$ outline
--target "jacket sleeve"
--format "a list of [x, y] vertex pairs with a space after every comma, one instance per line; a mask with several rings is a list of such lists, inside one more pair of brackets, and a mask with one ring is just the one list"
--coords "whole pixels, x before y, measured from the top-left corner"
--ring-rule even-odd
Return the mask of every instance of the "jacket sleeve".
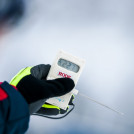
[[0, 134], [24, 134], [28, 128], [29, 120], [29, 111], [27, 102], [25, 100], [21, 94], [13, 87], [6, 82], [1, 83], [3, 84], [0, 83]]

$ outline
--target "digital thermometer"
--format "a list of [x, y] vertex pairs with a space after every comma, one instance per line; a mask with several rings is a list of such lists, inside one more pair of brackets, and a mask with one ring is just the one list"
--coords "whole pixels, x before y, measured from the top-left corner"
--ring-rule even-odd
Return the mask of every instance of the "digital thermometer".
[[[66, 78], [72, 78], [74, 81], [75, 85], [75, 87], [77, 83], [81, 73], [82, 73], [83, 68], [85, 64], [85, 62], [84, 60], [67, 53], [63, 51], [59, 51], [54, 62], [51, 67], [51, 68], [47, 77], [47, 80], [51, 80], [53, 79], [65, 77]], [[48, 99], [46, 102], [53, 105], [60, 107], [62, 109], [66, 110], [69, 102], [71, 98], [72, 94], [78, 95], [78, 90], [74, 89], [71, 92], [65, 95]], [[124, 114], [110, 107], [95, 100], [81, 93], [79, 93], [79, 95], [84, 97], [91, 101], [92, 101], [98, 104], [115, 112], [121, 115], [125, 115]]]
[[[54, 62], [51, 67], [51, 68], [47, 77], [47, 80], [50, 80], [58, 78], [70, 78], [74, 80], [75, 85], [76, 85], [79, 79], [81, 73], [85, 64], [85, 61], [84, 60], [67, 53], [63, 51], [59, 51], [59, 53], [58, 53]], [[66, 110], [67, 107], [69, 102], [72, 95], [72, 94], [76, 94], [79, 92], [75, 89], [74, 88], [71, 92], [65, 95], [61, 96], [48, 99], [46, 102], [53, 105], [60, 107], [62, 109]]]

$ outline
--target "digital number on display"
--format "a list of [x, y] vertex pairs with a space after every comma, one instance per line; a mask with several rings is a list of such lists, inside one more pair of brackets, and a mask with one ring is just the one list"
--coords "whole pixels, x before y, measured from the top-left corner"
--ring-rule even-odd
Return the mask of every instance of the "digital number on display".
[[71, 62], [61, 58], [58, 60], [58, 65], [68, 70], [72, 71], [76, 73], [79, 71], [80, 67], [77, 65]]

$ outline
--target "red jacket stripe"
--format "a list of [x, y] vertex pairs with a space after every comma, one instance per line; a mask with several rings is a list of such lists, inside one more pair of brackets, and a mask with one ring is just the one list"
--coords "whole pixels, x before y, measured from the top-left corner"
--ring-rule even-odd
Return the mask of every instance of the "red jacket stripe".
[[[6, 92], [0, 87], [0, 101], [1, 101], [7, 98], [8, 96]], [[17, 89], [14, 85], [13, 87], [16, 89]], [[0, 86], [2, 83], [3, 82], [0, 82]]]

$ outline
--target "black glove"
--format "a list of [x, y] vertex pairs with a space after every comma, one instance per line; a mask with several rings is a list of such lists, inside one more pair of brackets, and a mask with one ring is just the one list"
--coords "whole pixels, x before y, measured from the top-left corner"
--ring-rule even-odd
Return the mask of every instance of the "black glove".
[[[16, 85], [21, 94], [23, 95], [27, 102], [29, 104], [33, 102], [35, 102], [42, 99], [47, 99], [52, 97], [56, 97], [59, 96], [64, 95], [69, 92], [73, 89], [75, 85], [72, 79], [68, 78], [60, 78], [53, 80], [46, 80], [46, 78], [50, 68], [50, 65], [38, 65], [30, 69], [30, 74], [26, 75], [23, 76], [17, 84], [18, 85]], [[18, 77], [23, 74], [26, 74], [26, 69], [24, 69], [18, 74], [16, 76], [10, 83], [12, 84], [16, 77]]]
[[29, 75], [22, 78], [22, 80], [18, 83], [17, 87], [18, 89], [24, 97], [28, 103], [29, 104], [38, 100], [43, 99], [47, 99], [53, 97], [60, 96], [70, 92], [74, 87], [74, 83], [73, 80], [72, 80], [68, 78], [61, 78], [53, 80], [40, 80], [36, 78], [31, 75]]

